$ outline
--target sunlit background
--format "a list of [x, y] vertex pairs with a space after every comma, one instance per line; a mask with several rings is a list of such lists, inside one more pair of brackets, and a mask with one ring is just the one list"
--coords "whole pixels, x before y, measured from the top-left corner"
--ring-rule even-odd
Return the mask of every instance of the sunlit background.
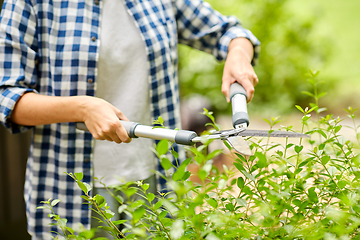
[[[328, 113], [343, 115], [347, 114], [342, 110], [348, 106], [359, 107], [360, 85], [359, 79], [360, 69], [360, 44], [357, 43], [360, 36], [359, 17], [360, 1], [316, 0], [318, 1], [304, 0], [209, 0], [213, 7], [224, 14], [237, 16], [241, 21], [244, 27], [248, 28], [258, 37], [262, 44], [259, 64], [254, 68], [260, 81], [256, 89], [255, 97], [248, 107], [250, 114], [267, 117], [292, 114], [298, 112], [294, 106], [295, 104], [305, 107], [312, 101], [311, 97], [304, 95], [302, 91], [313, 92], [313, 88], [307, 81], [307, 74], [310, 69], [321, 73], [316, 78], [323, 83], [319, 85], [319, 90], [328, 94], [320, 100], [320, 105], [328, 108]], [[215, 61], [212, 56], [181, 46], [179, 50], [180, 60], [180, 74], [181, 94], [184, 100], [195, 93], [207, 96], [212, 104], [214, 111], [219, 114], [225, 114], [230, 113], [230, 109], [221, 92], [220, 88], [223, 65]]]

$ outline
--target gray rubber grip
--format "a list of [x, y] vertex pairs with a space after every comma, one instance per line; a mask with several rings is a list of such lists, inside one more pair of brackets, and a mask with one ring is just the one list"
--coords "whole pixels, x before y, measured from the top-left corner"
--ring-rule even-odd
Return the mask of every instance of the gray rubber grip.
[[245, 96], [247, 99], [247, 95], [245, 90], [241, 84], [240, 86], [240, 84], [236, 82], [234, 83], [230, 86], [230, 91], [229, 96], [230, 94], [230, 99], [236, 94], [241, 94]]
[[176, 133], [175, 138], [175, 142], [179, 144], [187, 145], [191, 145], [193, 144], [191, 140], [196, 137], [197, 137], [197, 134], [195, 132], [191, 131], [184, 130], [180, 130]]
[[238, 83], [233, 83], [230, 87], [230, 98], [232, 106], [232, 121], [234, 128], [237, 128], [237, 126], [246, 123], [247, 126], [249, 126], [249, 116], [247, 112], [247, 97], [246, 92], [242, 85]]
[[76, 122], [75, 125], [77, 129], [85, 131], [88, 131], [88, 129], [85, 123], [83, 122]]
[[236, 128], [236, 126], [241, 124], [246, 123], [248, 127], [249, 125], [249, 117], [248, 113], [244, 112], [239, 112], [235, 113], [232, 117], [232, 120], [234, 128]]
[[125, 129], [128, 134], [129, 137], [132, 138], [137, 138], [137, 136], [135, 134], [135, 129], [138, 124], [139, 126], [139, 123], [134, 122], [124, 121], [120, 120], [120, 121], [122, 125]]

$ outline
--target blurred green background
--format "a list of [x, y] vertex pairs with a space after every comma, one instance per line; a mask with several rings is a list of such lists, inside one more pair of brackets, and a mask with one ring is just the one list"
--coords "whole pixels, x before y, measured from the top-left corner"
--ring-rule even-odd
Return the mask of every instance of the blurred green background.
[[[321, 100], [320, 104], [327, 107], [330, 113], [339, 114], [345, 114], [343, 109], [349, 106], [359, 107], [358, 98], [360, 91], [359, 75], [360, 71], [360, 44], [355, 44], [360, 36], [359, 20], [360, 0], [319, 0], [315, 1], [305, 0], [209, 0], [208, 2], [216, 9], [224, 14], [237, 16], [241, 21], [244, 27], [250, 29], [262, 43], [259, 64], [254, 68], [260, 81], [256, 88], [255, 97], [248, 107], [250, 114], [266, 116], [264, 117], [291, 114], [298, 111], [294, 108], [295, 104], [305, 107], [311, 99], [305, 95], [301, 94], [301, 91], [312, 91], [311, 85], [307, 83], [306, 74], [312, 69], [320, 72], [318, 79], [322, 81], [321, 90], [329, 93]], [[195, 93], [201, 93], [209, 98], [213, 106], [214, 111], [219, 114], [230, 113], [230, 107], [221, 92], [221, 82], [223, 63], [217, 62], [212, 56], [180, 45], [179, 53], [180, 59], [179, 73], [181, 94], [184, 100]]]

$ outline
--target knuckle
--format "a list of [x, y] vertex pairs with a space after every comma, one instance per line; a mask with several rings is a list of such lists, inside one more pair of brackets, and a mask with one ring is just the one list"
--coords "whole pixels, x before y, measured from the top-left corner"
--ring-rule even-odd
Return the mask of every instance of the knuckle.
[[92, 135], [94, 136], [93, 137], [97, 140], [104, 140], [103, 136], [99, 135], [101, 134], [96, 133]]

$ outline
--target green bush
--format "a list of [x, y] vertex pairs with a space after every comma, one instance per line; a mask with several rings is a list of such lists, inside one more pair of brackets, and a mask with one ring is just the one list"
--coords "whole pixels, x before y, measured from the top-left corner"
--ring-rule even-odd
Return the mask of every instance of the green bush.
[[[108, 225], [105, 229], [112, 233], [115, 239], [157, 239], [190, 240], [261, 239], [311, 239], [340, 240], [360, 238], [360, 154], [360, 135], [355, 120], [356, 109], [349, 107], [346, 111], [353, 124], [354, 136], [350, 140], [341, 135], [342, 119], [323, 114], [327, 109], [319, 107], [319, 99], [325, 94], [318, 91], [317, 73], [312, 73], [308, 80], [315, 91], [307, 92], [315, 100], [308, 108], [295, 107], [304, 114], [297, 125], [298, 131], [309, 134], [310, 138], [295, 140], [285, 139], [285, 143], [275, 143], [269, 138], [248, 138], [254, 155], [249, 157], [236, 154], [232, 168], [225, 168], [224, 172], [220, 172], [212, 165], [212, 159], [223, 151], [217, 150], [207, 153], [209, 141], [198, 147], [188, 147], [192, 157], [173, 167], [167, 155], [170, 143], [164, 140], [160, 141], [155, 150], [164, 168], [168, 170], [175, 168], [175, 172], [162, 177], [167, 178], [169, 193], [156, 195], [146, 192], [149, 186], [140, 182], [123, 184], [119, 189], [128, 196], [140, 194], [142, 199], [122, 204], [121, 210], [132, 216], [132, 220], [112, 220], [113, 213], [110, 212], [104, 198], [99, 195], [92, 197], [88, 194], [92, 187], [81, 183], [82, 173], [70, 174], [84, 192], [89, 205], [97, 212]], [[69, 239], [92, 239], [95, 230], [81, 230], [76, 232], [66, 227], [66, 221], [53, 212], [49, 215], [63, 230], [62, 235]], [[186, 169], [189, 163], [197, 164], [199, 168], [198, 176], [202, 183], [201, 185], [188, 181], [191, 173]], [[272, 118], [269, 122], [269, 131], [273, 131], [280, 120]], [[51, 209], [59, 200], [48, 200], [43, 207]], [[287, 126], [280, 129], [291, 132], [297, 127]], [[115, 226], [122, 222], [125, 227], [121, 231]], [[140, 188], [135, 188], [132, 184], [137, 184]]]
[[[261, 43], [261, 49], [259, 65], [254, 68], [260, 81], [256, 88], [255, 96], [251, 104], [253, 105], [250, 111], [265, 111], [269, 109], [278, 111], [279, 115], [293, 110], [294, 103], [304, 106], [310, 101], [309, 97], [299, 94], [304, 90], [310, 91], [304, 79], [304, 74], [312, 67], [320, 70], [326, 64], [331, 53], [331, 46], [332, 38], [322, 31], [318, 31], [319, 25], [320, 11], [315, 12], [307, 18], [297, 13], [302, 9], [292, 9], [290, 0], [241, 0], [228, 0], [224, 1], [208, 0], [214, 8], [227, 15], [234, 15], [241, 19], [244, 27], [249, 29], [257, 36]], [[185, 97], [193, 93], [200, 93], [208, 97], [214, 106], [214, 112], [224, 113], [225, 108], [230, 113], [229, 106], [221, 92], [221, 83], [223, 68], [223, 63], [219, 63], [209, 55], [180, 45], [179, 52], [179, 73], [181, 96]], [[327, 80], [326, 88], [334, 87], [334, 81]]]

